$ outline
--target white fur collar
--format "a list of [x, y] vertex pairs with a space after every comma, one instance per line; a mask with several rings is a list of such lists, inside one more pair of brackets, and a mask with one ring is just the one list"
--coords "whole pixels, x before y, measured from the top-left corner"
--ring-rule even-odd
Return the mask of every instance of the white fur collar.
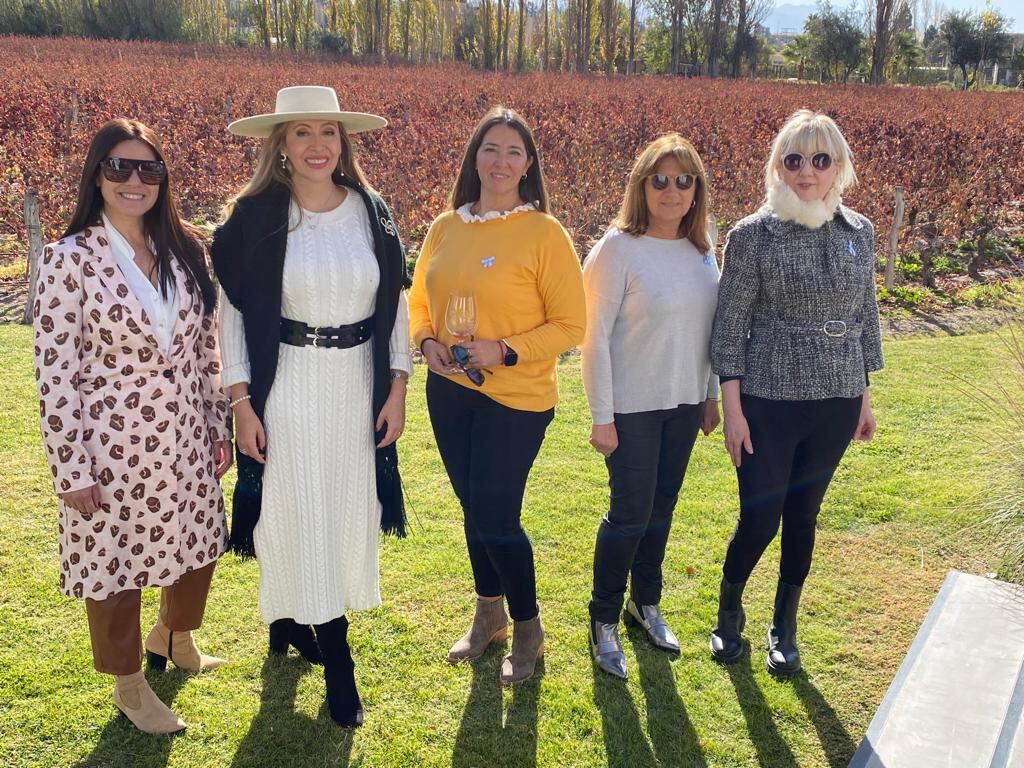
[[536, 204], [532, 203], [525, 203], [510, 210], [506, 211], [489, 211], [481, 215], [473, 214], [470, 209], [473, 203], [467, 203], [457, 209], [456, 212], [465, 223], [484, 222], [496, 219], [504, 219], [512, 214], [525, 211], [531, 211], [536, 209]]
[[792, 222], [810, 229], [818, 229], [832, 219], [836, 213], [841, 202], [841, 196], [834, 186], [821, 201], [803, 202], [792, 189], [780, 179], [769, 189], [766, 199], [767, 204], [771, 207], [779, 219]]

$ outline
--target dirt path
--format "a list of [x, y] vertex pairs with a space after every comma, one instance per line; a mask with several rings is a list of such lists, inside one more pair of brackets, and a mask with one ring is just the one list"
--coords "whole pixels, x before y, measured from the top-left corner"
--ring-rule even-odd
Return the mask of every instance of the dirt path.
[[17, 323], [21, 322], [27, 296], [28, 282], [26, 278], [0, 280], [0, 324]]
[[[986, 330], [1001, 326], [1013, 319], [1022, 319], [1019, 314], [1005, 310], [986, 308], [962, 307], [952, 311], [933, 313], [901, 309], [883, 313], [882, 322], [883, 333], [887, 336], [922, 335], [958, 335]], [[19, 323], [21, 319], [27, 295], [27, 279], [9, 279], [0, 281], [0, 324]]]

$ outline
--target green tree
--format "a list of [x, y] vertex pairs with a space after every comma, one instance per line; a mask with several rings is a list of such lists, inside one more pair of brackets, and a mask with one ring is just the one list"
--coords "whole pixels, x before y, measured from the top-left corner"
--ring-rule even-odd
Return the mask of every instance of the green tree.
[[830, 79], [836, 82], [847, 82], [850, 74], [863, 63], [865, 37], [862, 31], [860, 22], [851, 11], [837, 12], [826, 3], [821, 5], [816, 13], [809, 16], [805, 23], [804, 33], [809, 39], [810, 58], [829, 74]]

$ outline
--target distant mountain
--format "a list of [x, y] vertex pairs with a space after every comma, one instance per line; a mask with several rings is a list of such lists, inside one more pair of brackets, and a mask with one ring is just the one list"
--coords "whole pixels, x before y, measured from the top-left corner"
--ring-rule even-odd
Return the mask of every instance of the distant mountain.
[[784, 4], [776, 6], [766, 19], [765, 24], [772, 33], [793, 32], [801, 32], [806, 18], [816, 10], [816, 6], [812, 4]]

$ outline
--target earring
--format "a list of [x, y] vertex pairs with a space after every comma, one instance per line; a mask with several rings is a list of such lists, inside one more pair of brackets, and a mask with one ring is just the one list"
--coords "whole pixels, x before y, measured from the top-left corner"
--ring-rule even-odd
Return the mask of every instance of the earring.
[[287, 170], [287, 165], [288, 159], [286, 155], [282, 152], [280, 155], [280, 161], [279, 159], [280, 166], [282, 170]]

